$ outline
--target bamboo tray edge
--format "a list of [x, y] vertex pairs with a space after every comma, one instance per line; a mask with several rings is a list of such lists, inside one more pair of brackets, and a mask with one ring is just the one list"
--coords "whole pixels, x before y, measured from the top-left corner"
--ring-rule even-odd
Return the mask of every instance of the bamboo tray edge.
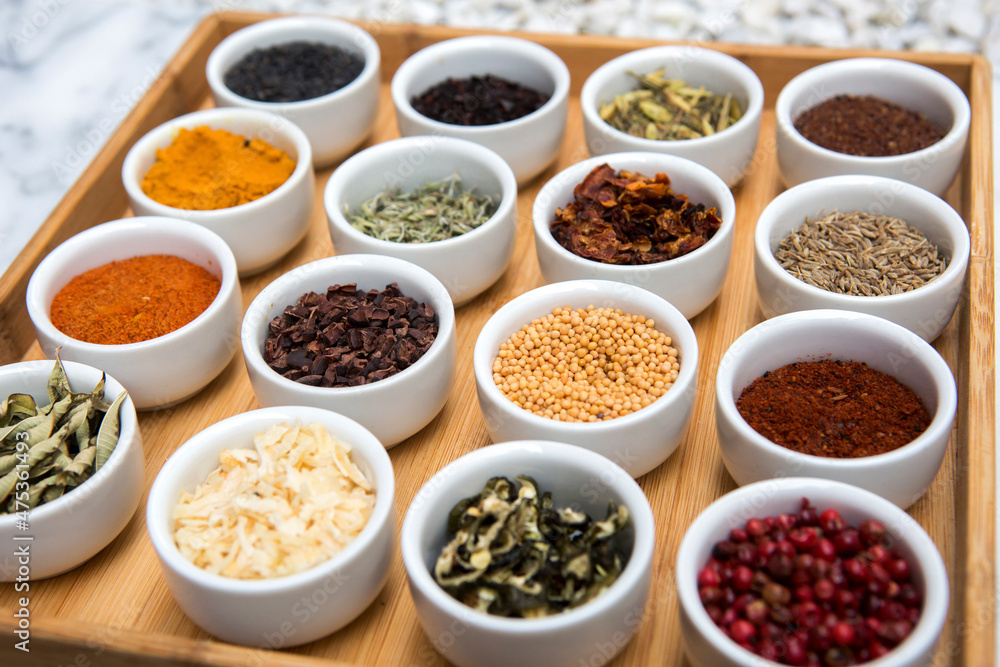
[[[949, 561], [953, 598], [949, 629], [938, 648], [935, 664], [995, 664], [995, 490], [993, 182], [990, 69], [984, 57], [962, 54], [930, 54], [722, 44], [707, 44], [742, 59], [768, 81], [789, 77], [826, 60], [859, 56], [894, 56], [934, 67], [957, 82], [968, 95], [973, 109], [969, 146], [961, 174], [947, 197], [971, 226], [972, 250], [965, 297], [955, 318], [938, 344], [952, 365], [960, 391], [960, 407], [949, 455], [955, 478], [942, 481], [941, 503], [955, 509], [938, 516], [932, 508], [921, 507], [933, 523], [953, 521], [952, 528], [937, 526], [944, 552], [955, 549]], [[226, 12], [203, 20], [0, 281], [0, 363], [40, 357], [24, 305], [24, 289], [34, 267], [57, 244], [81, 230], [124, 215], [128, 204], [119, 178], [123, 156], [137, 139], [160, 123], [205, 104], [204, 62], [215, 44], [234, 30], [273, 15]], [[13, 609], [0, 605], [0, 661], [22, 664], [73, 664], [81, 657], [104, 664], [203, 665], [286, 664], [292, 665], [370, 663], [374, 653], [331, 661], [340, 633], [298, 651], [271, 654], [199, 638], [134, 629], [138, 621], [115, 623], [63, 619], [58, 612], [45, 614], [40, 596], [32, 621], [32, 653], [15, 651]], [[760, 316], [745, 285], [736, 289], [734, 273], [745, 272], [750, 262], [735, 255], [746, 243], [738, 243], [723, 298], [696, 322], [713, 327], [700, 380], [702, 394], [711, 388], [709, 353], [717, 360], [731, 340]], [[516, 33], [555, 49], [571, 67], [574, 97], [589, 72], [618, 53], [665, 42], [598, 37]], [[382, 47], [383, 85], [405, 57], [433, 41], [486, 31], [362, 22]], [[733, 486], [718, 462], [688, 441], [673, 458], [641, 481], [648, 494], [687, 474], [695, 464], [714, 477], [698, 503]], [[170, 430], [178, 446], [197, 426], [192, 413], [200, 406], [213, 406], [208, 418], [255, 407], [251, 397], [239, 405], [215, 406], [221, 389], [206, 390], [180, 408], [142, 417], [157, 433]], [[463, 435], [475, 445], [486, 442], [473, 396], [458, 381], [442, 418], [462, 419]], [[614, 664], [644, 664], [669, 655], [675, 664], [677, 653], [651, 647], [649, 626]], [[764, 201], [777, 192], [773, 175], [767, 172], [739, 189], [739, 200]], [[510, 269], [500, 285], [477, 299], [477, 310], [491, 310], [509, 297]], [[78, 590], [94, 568], [86, 565], [63, 576], [50, 589], [81, 580], [71, 593], [87, 595], [87, 589]], [[667, 584], [646, 615], [675, 622], [675, 612], [656, 601], [672, 600]], [[674, 544], [666, 554], [659, 547], [657, 580], [671, 578]], [[534, 260], [529, 226], [520, 220], [518, 254], [527, 247], [529, 273]], [[533, 193], [572, 154], [579, 160], [581, 148], [565, 145], [560, 164], [527, 188]], [[397, 517], [400, 523], [406, 507], [402, 500], [419, 488], [419, 477], [398, 490]], [[243, 362], [237, 358], [214, 384], [239, 382]], [[126, 532], [146, 540], [142, 518], [144, 500]], [[761, 136], [766, 165], [773, 164], [773, 114], [770, 133]], [[745, 235], [760, 209], [737, 215]], [[368, 632], [382, 628], [371, 609], [363, 615]], [[415, 622], [400, 630], [412, 646], [428, 647], [412, 636]], [[168, 418], [187, 418], [184, 428], [167, 429], [161, 423]], [[708, 404], [700, 400], [696, 420], [712, 421]], [[395, 119], [383, 93], [380, 123]], [[766, 85], [766, 108], [773, 109], [777, 88]], [[521, 219], [530, 208], [530, 195], [520, 195]], [[682, 518], [697, 512], [694, 506], [670, 514]], [[373, 606], [396, 604], [385, 592]], [[464, 309], [468, 337], [476, 320]], [[475, 417], [462, 416], [459, 407], [472, 405]], [[711, 443], [715, 432], [688, 438]], [[278, 274], [297, 262], [294, 257], [278, 266]], [[433, 658], [420, 651], [420, 664], [433, 664]], [[110, 547], [94, 558], [107, 564]], [[460, 359], [459, 372], [469, 371], [468, 362]], [[461, 453], [459, 445], [452, 445], [449, 454]], [[432, 424], [434, 434], [449, 430]], [[409, 593], [396, 586], [396, 596]]]

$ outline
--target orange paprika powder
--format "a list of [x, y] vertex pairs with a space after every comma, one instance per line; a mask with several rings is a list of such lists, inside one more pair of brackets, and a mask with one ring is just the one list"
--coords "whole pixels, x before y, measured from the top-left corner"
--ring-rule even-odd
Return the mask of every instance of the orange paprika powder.
[[135, 343], [165, 335], [192, 321], [212, 303], [220, 289], [221, 280], [202, 267], [180, 257], [169, 255], [146, 255], [112, 262], [85, 272], [75, 277], [56, 294], [50, 308], [50, 320], [59, 331], [79, 341], [108, 345]]

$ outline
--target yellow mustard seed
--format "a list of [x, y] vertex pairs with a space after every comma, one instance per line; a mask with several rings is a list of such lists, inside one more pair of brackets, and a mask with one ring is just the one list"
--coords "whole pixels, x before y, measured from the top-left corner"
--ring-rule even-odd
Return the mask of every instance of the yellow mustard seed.
[[559, 421], [573, 422], [606, 420], [629, 414], [650, 405], [676, 382], [680, 366], [677, 350], [671, 346], [672, 338], [656, 330], [654, 321], [644, 316], [627, 314], [619, 309], [601, 308], [590, 305], [585, 309], [555, 308], [551, 315], [531, 321], [502, 344], [493, 365], [494, 382], [512, 402], [533, 413]]

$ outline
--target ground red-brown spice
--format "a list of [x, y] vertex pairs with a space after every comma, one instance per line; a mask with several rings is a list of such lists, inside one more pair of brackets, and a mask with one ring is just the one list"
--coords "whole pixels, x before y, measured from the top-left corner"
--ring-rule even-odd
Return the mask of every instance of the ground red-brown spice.
[[211, 305], [220, 289], [220, 279], [202, 267], [182, 258], [170, 255], [146, 255], [113, 262], [87, 271], [75, 277], [57, 293], [50, 307], [50, 320], [59, 331], [77, 340], [99, 344], [128, 344], [147, 340], [167, 334], [190, 322]]
[[764, 374], [744, 389], [737, 401], [737, 410], [754, 430], [777, 444], [806, 454], [836, 458], [856, 458], [889, 452], [911, 442], [927, 428], [932, 420], [915, 393], [890, 375], [871, 368], [863, 362], [825, 360], [790, 364]]
[[926, 148], [942, 139], [945, 133], [920, 114], [894, 103], [872, 96], [839, 95], [828, 99], [798, 115], [793, 122], [795, 128], [808, 140], [824, 148], [846, 154], [859, 156], [880, 157], [905, 154]]

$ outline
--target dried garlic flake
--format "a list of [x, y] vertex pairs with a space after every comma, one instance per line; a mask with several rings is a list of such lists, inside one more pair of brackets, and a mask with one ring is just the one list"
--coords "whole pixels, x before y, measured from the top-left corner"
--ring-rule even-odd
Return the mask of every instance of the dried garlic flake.
[[285, 576], [311, 568], [335, 555], [360, 533], [371, 515], [376, 500], [371, 485], [350, 458], [350, 446], [333, 438], [323, 425], [316, 423], [305, 426], [281, 423], [254, 437], [254, 449], [228, 449], [220, 452], [220, 465], [192, 494], [183, 492], [174, 512], [175, 541], [182, 554], [194, 564], [210, 572], [238, 579], [259, 579]]

